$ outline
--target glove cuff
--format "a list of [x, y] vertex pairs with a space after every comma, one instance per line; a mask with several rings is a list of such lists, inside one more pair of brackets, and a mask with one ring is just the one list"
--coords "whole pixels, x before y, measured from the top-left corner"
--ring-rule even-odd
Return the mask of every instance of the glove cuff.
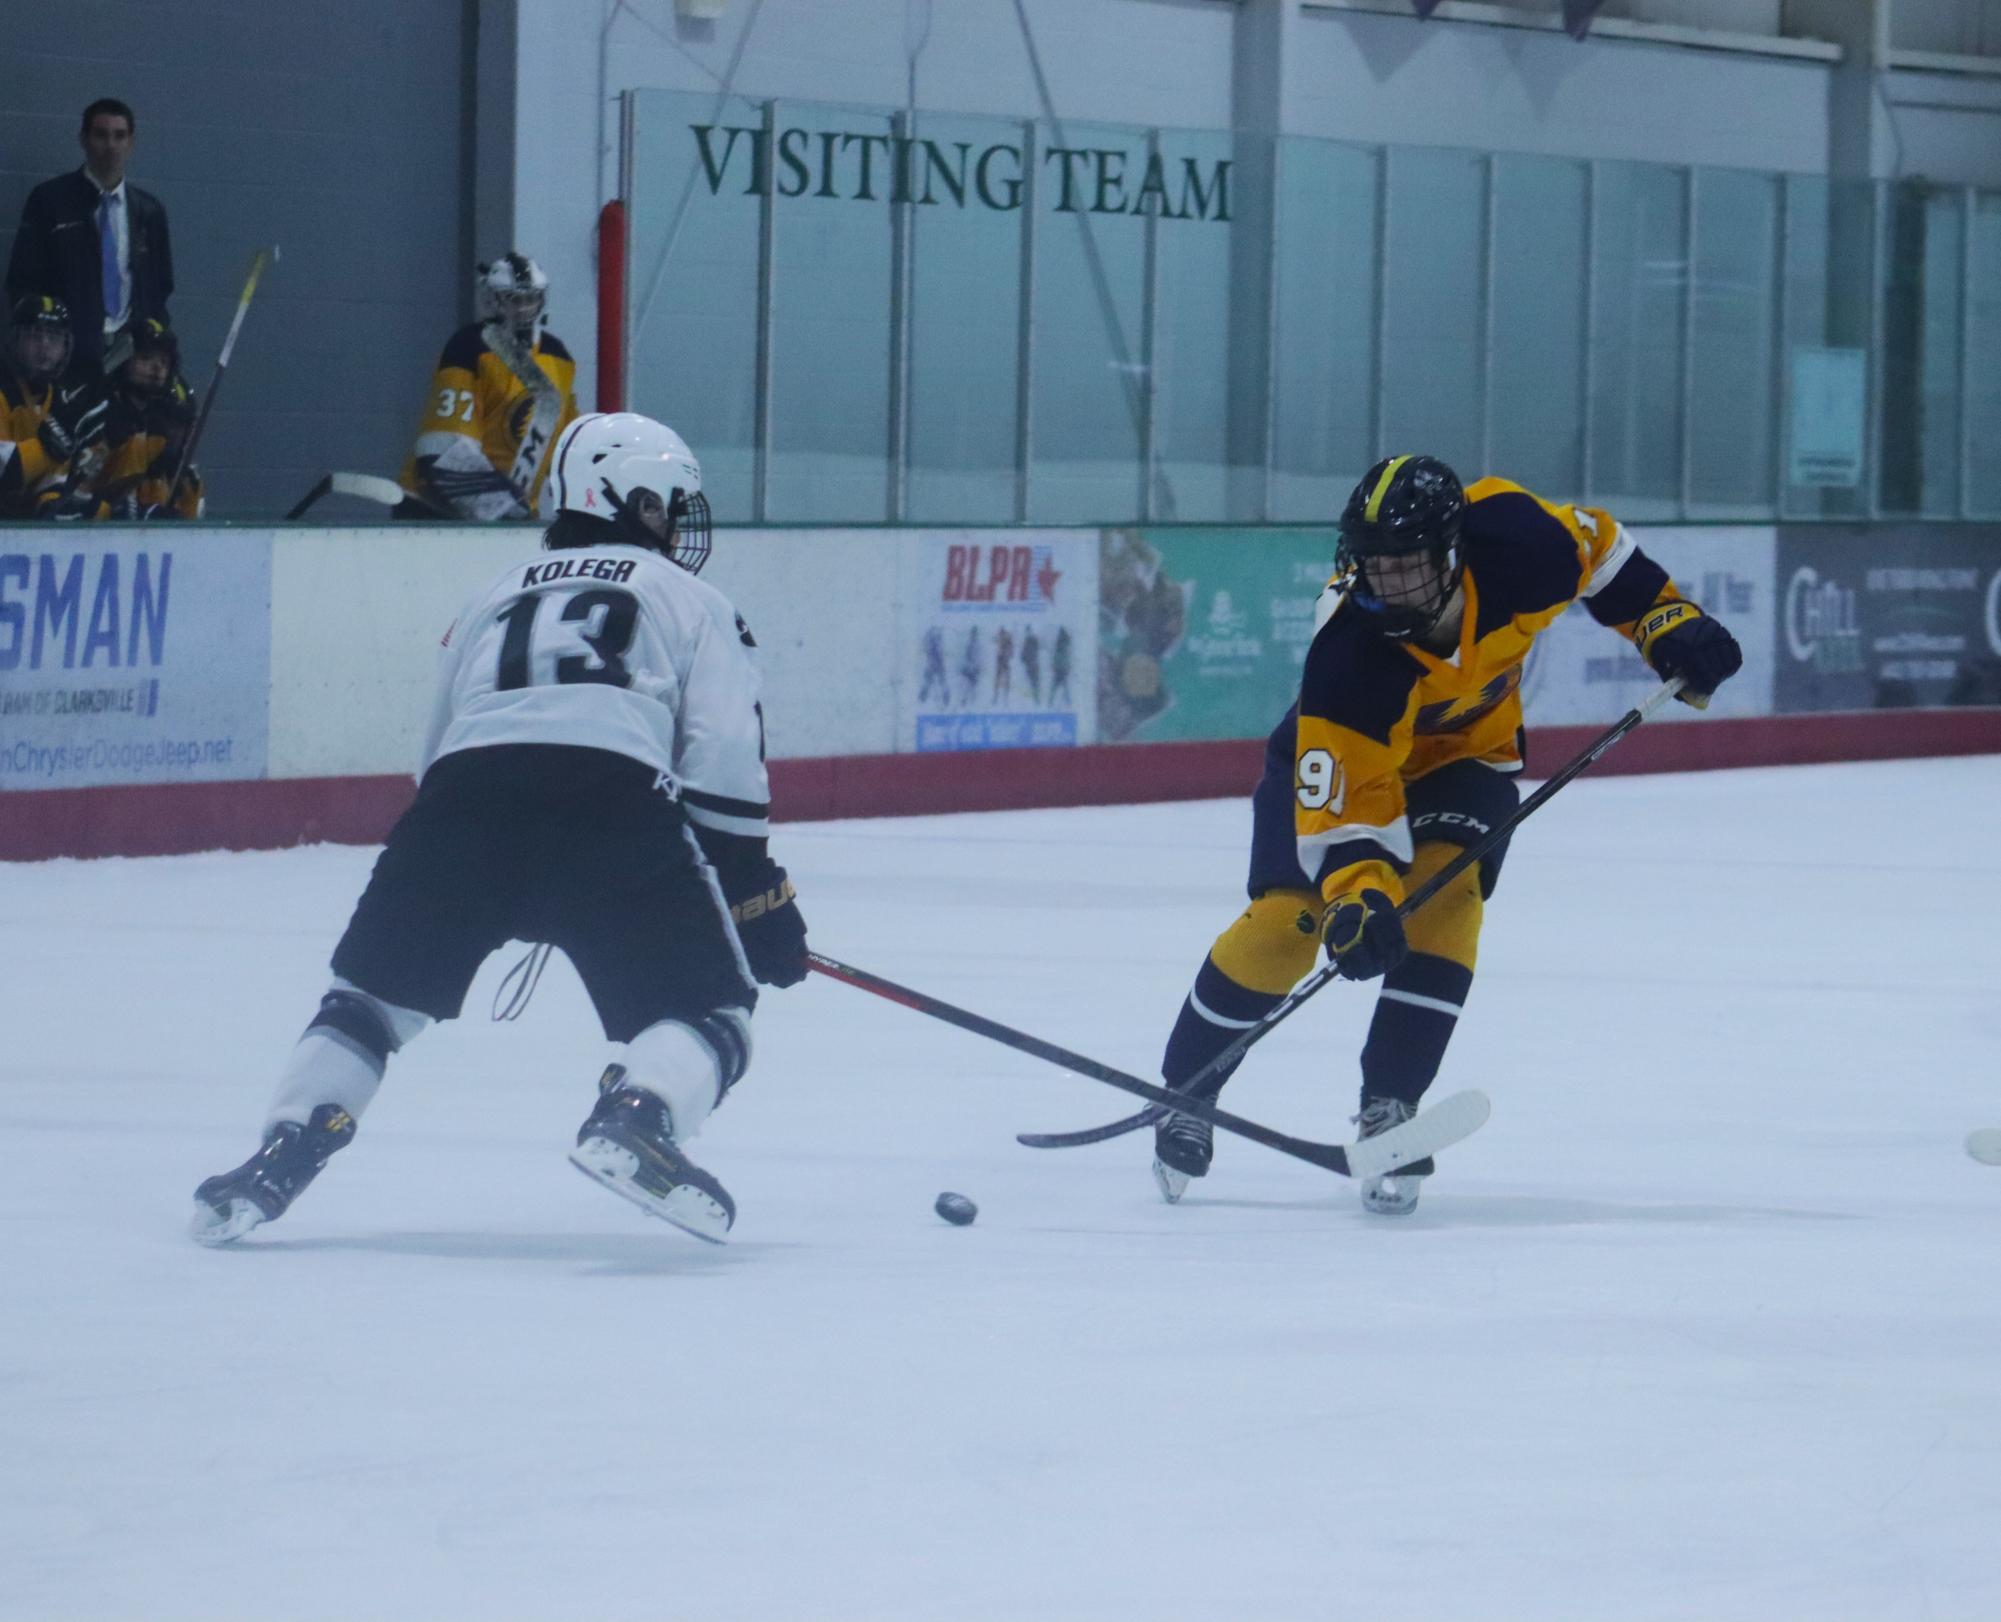
[[1388, 898], [1392, 907], [1400, 906], [1405, 896], [1401, 876], [1387, 863], [1376, 858], [1352, 864], [1329, 875], [1322, 885], [1322, 895], [1327, 911], [1345, 903], [1357, 902], [1366, 890], [1380, 891]]
[[1650, 667], [1654, 667], [1654, 648], [1661, 638], [1678, 627], [1705, 616], [1698, 605], [1684, 598], [1657, 605], [1640, 618], [1633, 631], [1633, 642]]

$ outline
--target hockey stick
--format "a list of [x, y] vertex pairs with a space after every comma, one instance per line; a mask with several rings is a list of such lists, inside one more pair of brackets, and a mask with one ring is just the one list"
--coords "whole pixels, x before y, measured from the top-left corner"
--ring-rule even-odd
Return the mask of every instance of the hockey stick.
[[329, 494], [347, 495], [393, 508], [406, 500], [413, 500], [442, 516], [450, 516], [420, 496], [414, 496], [394, 480], [370, 474], [353, 472], [331, 472], [324, 475], [294, 506], [285, 516], [288, 522], [302, 518], [312, 506]]
[[[1681, 689], [1683, 678], [1667, 680], [1563, 767], [1505, 819], [1474, 844], [1467, 847], [1404, 900], [1396, 911], [1400, 920], [1410, 916], [1508, 837], [1522, 822]], [[1332, 962], [1322, 966], [1258, 1023], [1174, 1091], [1191, 1094], [1236, 1061], [1339, 974]], [[1075, 1147], [1105, 1141], [1156, 1123], [1167, 1111], [1157, 1104], [1131, 1116], [1093, 1128], [1063, 1133], [1021, 1133], [1016, 1141], [1033, 1148]]]
[[1475, 1090], [1455, 1094], [1391, 1130], [1354, 1144], [1335, 1145], [1299, 1138], [1224, 1111], [1206, 1100], [1191, 1099], [1061, 1047], [817, 953], [807, 953], [808, 967], [826, 976], [1090, 1078], [1185, 1113], [1198, 1115], [1220, 1128], [1338, 1174], [1364, 1179], [1378, 1176], [1458, 1142], [1483, 1125], [1492, 1107], [1485, 1094]]
[[201, 403], [193, 429], [181, 447], [181, 453], [168, 488], [166, 503], [171, 505], [177, 494], [196, 447], [202, 437], [221, 386], [250, 303], [267, 262], [275, 262], [280, 256], [280, 249], [275, 245], [268, 249], [259, 249], [255, 256], [219, 355], [210, 388]]

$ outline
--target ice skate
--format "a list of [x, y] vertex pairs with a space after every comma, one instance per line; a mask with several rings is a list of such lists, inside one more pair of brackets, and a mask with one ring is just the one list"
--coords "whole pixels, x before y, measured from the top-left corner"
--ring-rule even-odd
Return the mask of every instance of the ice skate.
[[232, 1242], [257, 1226], [280, 1217], [335, 1153], [351, 1141], [357, 1128], [353, 1115], [337, 1104], [321, 1104], [305, 1125], [287, 1121], [272, 1126], [259, 1150], [238, 1168], [207, 1179], [198, 1186], [190, 1234], [197, 1242], [213, 1247]]
[[650, 1091], [625, 1084], [625, 1068], [613, 1065], [603, 1075], [599, 1102], [578, 1132], [577, 1146], [568, 1157], [580, 1170], [648, 1212], [707, 1242], [723, 1243], [735, 1219], [734, 1200], [717, 1180], [687, 1158], [674, 1141], [669, 1113], [663, 1101]]
[[[1396, 1169], [1395, 1173], [1364, 1179], [1358, 1188], [1364, 1209], [1375, 1214], [1394, 1216], [1410, 1214], [1417, 1208], [1422, 1180], [1435, 1170], [1434, 1160], [1428, 1156]], [[1417, 1109], [1400, 1099], [1365, 1098], [1356, 1120], [1359, 1139], [1366, 1140], [1412, 1119]]]
[[1205, 1119], [1181, 1113], [1170, 1113], [1156, 1125], [1156, 1152], [1152, 1171], [1163, 1198], [1169, 1204], [1178, 1203], [1191, 1180], [1206, 1175], [1213, 1157], [1213, 1126]]

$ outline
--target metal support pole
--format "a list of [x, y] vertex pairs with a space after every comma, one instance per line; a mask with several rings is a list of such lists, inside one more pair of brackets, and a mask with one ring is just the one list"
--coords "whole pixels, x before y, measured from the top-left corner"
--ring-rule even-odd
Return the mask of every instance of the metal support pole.
[[1777, 179], [1779, 216], [1775, 250], [1774, 331], [1770, 393], [1774, 424], [1769, 469], [1772, 513], [1776, 519], [1784, 519], [1789, 482], [1789, 447], [1793, 406], [1790, 362], [1790, 325], [1791, 313], [1790, 274], [1793, 234], [1791, 177], [1781, 176]]
[[1387, 350], [1388, 346], [1388, 232], [1390, 220], [1390, 149], [1386, 146], [1378, 149], [1375, 225], [1376, 264], [1373, 289], [1373, 338], [1371, 356], [1369, 464], [1385, 455]]
[[1598, 165], [1594, 159], [1586, 164], [1584, 212], [1582, 339], [1580, 361], [1581, 411], [1580, 484], [1587, 501], [1596, 495], [1593, 437], [1593, 422], [1597, 340], [1596, 304], [1597, 282], [1596, 270]]
[[[911, 364], [912, 287], [916, 209], [907, 181], [900, 200], [893, 179], [889, 210], [891, 234], [890, 333], [887, 386], [886, 465], [886, 517], [891, 524], [904, 521], [908, 514], [909, 393]], [[901, 170], [907, 175], [914, 130], [914, 114], [907, 110], [892, 114], [892, 150], [906, 154]]]
[[1883, 423], [1883, 393], [1886, 386], [1883, 352], [1887, 323], [1889, 204], [1889, 184], [1880, 180], [1870, 183], [1871, 213], [1871, 271], [1868, 352], [1865, 363], [1865, 451], [1867, 462], [1864, 508], [1869, 518], [1882, 516], [1881, 491]]
[[1275, 443], [1277, 428], [1277, 371], [1279, 363], [1279, 280], [1278, 267], [1281, 244], [1279, 218], [1282, 172], [1288, 142], [1282, 137], [1272, 135], [1259, 137], [1271, 142], [1270, 187], [1266, 210], [1265, 307], [1262, 425], [1261, 436], [1262, 464], [1257, 520], [1266, 523], [1274, 521]]
[[[1143, 219], [1142, 308], [1141, 312], [1138, 443], [1140, 482], [1137, 511], [1140, 522], [1153, 521], [1158, 452], [1156, 431], [1159, 283], [1158, 212], [1150, 209]], [[1159, 130], [1148, 131], [1149, 165], [1160, 156]], [[1171, 511], [1160, 516], [1173, 518]]]
[[1956, 489], [1956, 513], [1962, 519], [1972, 516], [1971, 466], [1974, 453], [1971, 426], [1973, 267], [1973, 239], [1976, 221], [1976, 191], [1971, 185], [1961, 189], [1962, 228], [1959, 273], [1959, 333], [1957, 390], [1958, 413], [1958, 455]]
[[1684, 229], [1684, 256], [1683, 323], [1680, 388], [1680, 465], [1678, 486], [1677, 515], [1685, 520], [1690, 516], [1694, 487], [1694, 434], [1697, 306], [1697, 213], [1699, 169], [1691, 164], [1685, 172], [1683, 221]]
[[1480, 370], [1478, 392], [1480, 419], [1479, 442], [1479, 474], [1484, 477], [1493, 470], [1493, 393], [1496, 305], [1495, 289], [1498, 210], [1498, 158], [1490, 152], [1483, 163], [1483, 212], [1481, 248]]
[[1023, 162], [1020, 198], [1021, 218], [1019, 273], [1019, 302], [1016, 351], [1016, 412], [1015, 435], [1016, 467], [1015, 522], [1027, 523], [1030, 513], [1032, 455], [1037, 208], [1037, 173], [1036, 128], [1032, 120], [1023, 124], [1022, 146]]
[[772, 448], [773, 333], [772, 326], [775, 283], [775, 187], [776, 101], [765, 101], [762, 112], [763, 182], [759, 198], [758, 251], [758, 298], [756, 320], [756, 370], [754, 415], [753, 518], [761, 524], [769, 519], [768, 487]]

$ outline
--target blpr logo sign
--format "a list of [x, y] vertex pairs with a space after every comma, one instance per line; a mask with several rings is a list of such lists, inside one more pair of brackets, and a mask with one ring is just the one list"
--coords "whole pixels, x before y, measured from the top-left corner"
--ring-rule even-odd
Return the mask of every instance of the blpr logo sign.
[[1861, 669], [1861, 643], [1855, 591], [1832, 580], [1823, 581], [1814, 568], [1804, 565], [1797, 567], [1787, 585], [1782, 619], [1788, 652], [1796, 662], [1813, 664], [1818, 671], [1831, 673]]

